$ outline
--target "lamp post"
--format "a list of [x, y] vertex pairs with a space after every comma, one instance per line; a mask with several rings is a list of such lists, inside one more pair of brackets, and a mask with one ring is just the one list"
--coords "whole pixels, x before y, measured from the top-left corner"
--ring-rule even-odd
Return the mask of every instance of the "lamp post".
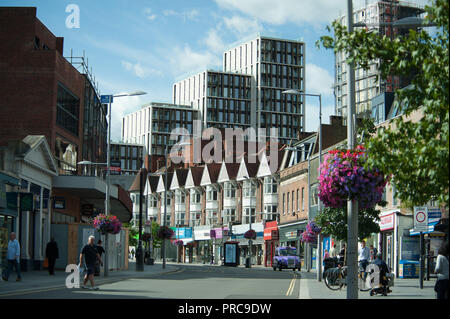
[[[252, 260], [251, 261], [252, 255], [252, 239], [248, 239], [249, 247], [248, 259], [246, 263], [246, 268], [251, 268]], [[249, 221], [249, 230], [252, 230], [252, 215], [251, 206], [249, 209], [250, 216]], [[251, 190], [253, 185], [251, 183], [251, 178], [247, 177], [249, 176], [244, 176], [243, 178], [248, 181], [249, 181], [250, 185], [250, 198], [251, 196]]]
[[[108, 103], [108, 126], [107, 149], [107, 162], [106, 164], [107, 168], [106, 179], [107, 177], [106, 187], [105, 210], [105, 214], [108, 215], [110, 214], [110, 155], [111, 133], [111, 103], [113, 103], [113, 98], [116, 97], [134, 96], [147, 94], [146, 92], [140, 91], [135, 91], [137, 92], [119, 94], [115, 95], [101, 95], [101, 103]], [[108, 236], [106, 233], [105, 238], [105, 255], [104, 268], [105, 268], [104, 272], [104, 276], [108, 276]]]
[[[322, 109], [321, 94], [314, 94], [306, 93], [293, 89], [281, 92], [284, 94], [291, 94], [305, 96], [313, 96], [318, 97], [319, 101], [319, 128], [318, 132], [319, 156], [318, 155], [319, 167], [322, 161]], [[317, 261], [318, 265], [317, 266], [317, 280], [320, 282], [322, 279], [322, 250], [321, 237], [319, 233], [318, 238], [318, 245], [317, 250], [318, 248]], [[321, 213], [322, 209], [322, 205], [320, 199], [318, 201], [318, 212]], [[308, 210], [308, 219], [310, 219], [310, 213]], [[309, 176], [309, 167], [308, 169], [308, 178]], [[309, 158], [308, 156], [308, 164], [309, 162]], [[310, 184], [308, 181], [308, 187]]]

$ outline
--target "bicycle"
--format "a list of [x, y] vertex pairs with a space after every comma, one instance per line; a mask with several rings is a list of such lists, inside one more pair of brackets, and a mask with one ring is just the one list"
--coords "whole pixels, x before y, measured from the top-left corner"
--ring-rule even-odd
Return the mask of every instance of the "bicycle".
[[[347, 266], [340, 266], [342, 267], [337, 266], [339, 267], [330, 268], [325, 271], [323, 275], [323, 278], [326, 285], [330, 290], [341, 290], [343, 286], [347, 285]], [[333, 273], [337, 271], [339, 273]]]

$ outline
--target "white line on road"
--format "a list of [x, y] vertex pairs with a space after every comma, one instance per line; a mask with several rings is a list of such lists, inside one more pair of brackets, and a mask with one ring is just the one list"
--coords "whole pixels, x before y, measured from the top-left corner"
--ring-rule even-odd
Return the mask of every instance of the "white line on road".
[[288, 289], [286, 293], [286, 296], [288, 296], [292, 295], [295, 285], [295, 282], [297, 278], [297, 274], [295, 272], [291, 281]]

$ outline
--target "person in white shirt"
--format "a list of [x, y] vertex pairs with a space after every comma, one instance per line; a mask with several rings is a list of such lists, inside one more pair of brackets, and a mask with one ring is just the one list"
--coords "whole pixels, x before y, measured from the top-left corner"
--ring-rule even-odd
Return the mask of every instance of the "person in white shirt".
[[16, 235], [13, 231], [10, 235], [10, 240], [8, 243], [7, 258], [8, 264], [6, 269], [2, 278], [4, 281], [8, 281], [9, 275], [14, 267], [17, 273], [17, 277], [16, 281], [21, 281], [20, 262], [20, 247], [19, 243], [16, 238]]
[[368, 265], [370, 257], [370, 250], [367, 246], [366, 248], [366, 244], [364, 240], [362, 240], [361, 243], [361, 247], [358, 252], [358, 260], [359, 264], [364, 270], [365, 271], [367, 265]]
[[449, 255], [448, 242], [447, 242], [439, 249], [436, 263], [435, 272], [437, 275], [437, 280], [434, 288], [437, 294], [437, 299], [448, 299], [448, 295], [449, 273], [449, 264], [448, 259]]
[[331, 248], [329, 254], [330, 252], [330, 257], [332, 258], [337, 257], [336, 246], [336, 244], [334, 244]]

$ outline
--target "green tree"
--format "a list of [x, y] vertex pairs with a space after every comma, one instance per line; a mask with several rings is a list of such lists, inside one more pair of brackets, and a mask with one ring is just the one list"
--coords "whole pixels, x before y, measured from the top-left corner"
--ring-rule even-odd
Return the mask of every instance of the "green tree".
[[[347, 211], [346, 207], [342, 208], [335, 208], [325, 207], [315, 218], [316, 223], [321, 227], [323, 234], [331, 235], [336, 241], [347, 241]], [[358, 217], [358, 235], [359, 241], [369, 236], [373, 233], [379, 233], [380, 229], [378, 223], [380, 219], [379, 217], [380, 211], [375, 208], [359, 210]], [[383, 201], [377, 205], [384, 207], [387, 203]]]
[[[435, 34], [431, 35], [424, 30], [410, 30], [407, 36], [392, 39], [364, 29], [356, 29], [350, 35], [344, 26], [335, 21], [332, 25], [335, 37], [323, 36], [315, 45], [332, 49], [336, 52], [344, 52], [349, 56], [348, 60], [368, 70], [370, 61], [381, 60], [380, 69], [382, 78], [388, 75], [412, 76], [412, 84], [405, 89], [397, 90], [394, 107], [398, 107], [405, 116], [395, 118], [388, 127], [382, 127], [367, 141], [366, 146], [369, 158], [366, 166], [378, 168], [388, 175], [394, 176], [390, 183], [395, 185], [398, 199], [411, 206], [424, 204], [433, 199], [437, 200], [448, 207], [449, 194], [449, 50], [448, 30], [449, 26], [449, 0], [434, 0], [431, 6], [425, 6], [426, 14], [425, 23], [433, 23], [437, 25]], [[414, 122], [406, 118], [416, 111], [420, 111], [424, 114], [419, 121]]]
[[133, 228], [130, 223], [124, 223], [123, 226], [129, 229], [129, 246], [133, 246], [136, 247], [137, 245], [137, 241], [136, 237], [138, 234], [138, 230]]

